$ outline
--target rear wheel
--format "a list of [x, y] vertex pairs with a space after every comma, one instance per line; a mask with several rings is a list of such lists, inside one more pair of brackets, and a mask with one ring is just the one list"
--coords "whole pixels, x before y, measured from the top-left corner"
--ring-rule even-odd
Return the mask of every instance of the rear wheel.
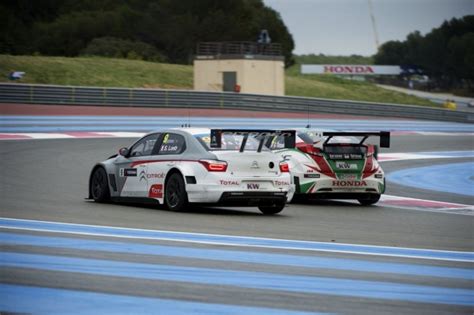
[[173, 173], [166, 182], [165, 191], [165, 203], [169, 210], [176, 211], [180, 211], [184, 210], [188, 203], [187, 193], [186, 193], [184, 180], [181, 175], [177, 173]]
[[378, 194], [372, 194], [366, 197], [367, 198], [362, 198], [358, 199], [358, 200], [360, 204], [365, 206], [372, 205], [378, 202], [380, 198], [380, 195]]
[[285, 205], [285, 203], [278, 203], [273, 205], [267, 206], [258, 206], [259, 210], [264, 214], [267, 215], [271, 215], [276, 214], [280, 212], [284, 209]]
[[91, 178], [90, 186], [92, 199], [97, 202], [107, 202], [110, 198], [110, 193], [108, 185], [107, 176], [106, 171], [102, 167], [98, 167], [94, 172]]

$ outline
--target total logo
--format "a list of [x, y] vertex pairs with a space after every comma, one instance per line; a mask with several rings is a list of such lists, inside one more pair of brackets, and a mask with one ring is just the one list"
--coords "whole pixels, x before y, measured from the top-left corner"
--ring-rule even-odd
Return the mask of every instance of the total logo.
[[341, 180], [339, 181], [332, 181], [332, 185], [338, 187], [356, 187], [367, 186], [367, 183], [364, 181], [351, 181]]
[[220, 180], [220, 184], [224, 186], [236, 186], [240, 185], [240, 182], [235, 180]]
[[162, 198], [163, 196], [163, 185], [161, 184], [154, 184], [156, 185], [152, 185], [149, 190], [149, 197], [152, 198]]
[[358, 178], [357, 174], [338, 174], [338, 179], [342, 180], [351, 181], [357, 180]]
[[275, 180], [274, 182], [275, 186], [286, 186], [290, 185], [290, 183], [286, 181]]

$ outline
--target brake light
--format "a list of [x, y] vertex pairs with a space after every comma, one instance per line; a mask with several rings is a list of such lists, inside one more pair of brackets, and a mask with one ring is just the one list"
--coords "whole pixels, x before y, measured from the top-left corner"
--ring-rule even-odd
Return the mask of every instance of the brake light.
[[200, 160], [199, 162], [210, 172], [226, 172], [227, 168], [227, 162], [223, 161], [213, 160]]
[[285, 162], [280, 162], [280, 171], [283, 173], [288, 173], [289, 171], [289, 165]]

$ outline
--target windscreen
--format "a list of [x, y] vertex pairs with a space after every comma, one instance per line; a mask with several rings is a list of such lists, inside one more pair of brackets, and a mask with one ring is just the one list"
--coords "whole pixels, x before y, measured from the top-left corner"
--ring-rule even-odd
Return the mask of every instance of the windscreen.
[[[211, 137], [210, 139], [210, 134], [198, 134], [194, 136], [203, 146], [206, 150], [211, 151], [239, 151], [243, 141], [244, 137], [243, 135], [225, 134], [222, 135], [221, 144], [221, 148], [211, 148], [210, 145]], [[257, 151], [259, 146], [259, 141], [253, 137], [248, 137], [244, 150], [245, 151]], [[262, 151], [269, 151], [269, 149], [263, 146]]]

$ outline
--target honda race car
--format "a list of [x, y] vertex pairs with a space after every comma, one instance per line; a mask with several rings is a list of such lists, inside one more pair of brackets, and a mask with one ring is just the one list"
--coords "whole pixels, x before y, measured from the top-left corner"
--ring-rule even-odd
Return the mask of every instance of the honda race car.
[[280, 212], [293, 197], [294, 189], [287, 164], [281, 157], [264, 146], [263, 140], [259, 141], [254, 137], [269, 134], [281, 137], [281, 133], [273, 131], [202, 129], [184, 128], [153, 132], [146, 135], [133, 144], [130, 148], [123, 148], [115, 155], [93, 167], [89, 182], [89, 198], [102, 202], [111, 200], [124, 201], [139, 201], [144, 199], [166, 205], [168, 209], [178, 211], [185, 210], [188, 203], [213, 204], [236, 206], [256, 206], [265, 214], [274, 214]]
[[280, 137], [267, 138], [266, 145], [271, 149], [282, 156], [288, 163], [298, 197], [305, 197], [327, 199], [356, 199], [363, 205], [370, 205], [376, 203], [385, 190], [385, 178], [384, 173], [377, 160], [378, 146], [371, 144], [365, 144], [366, 139], [371, 136], [380, 136], [380, 147], [390, 147], [390, 132], [324, 132], [305, 129], [297, 131], [296, 144], [291, 150], [285, 143], [287, 139]]

